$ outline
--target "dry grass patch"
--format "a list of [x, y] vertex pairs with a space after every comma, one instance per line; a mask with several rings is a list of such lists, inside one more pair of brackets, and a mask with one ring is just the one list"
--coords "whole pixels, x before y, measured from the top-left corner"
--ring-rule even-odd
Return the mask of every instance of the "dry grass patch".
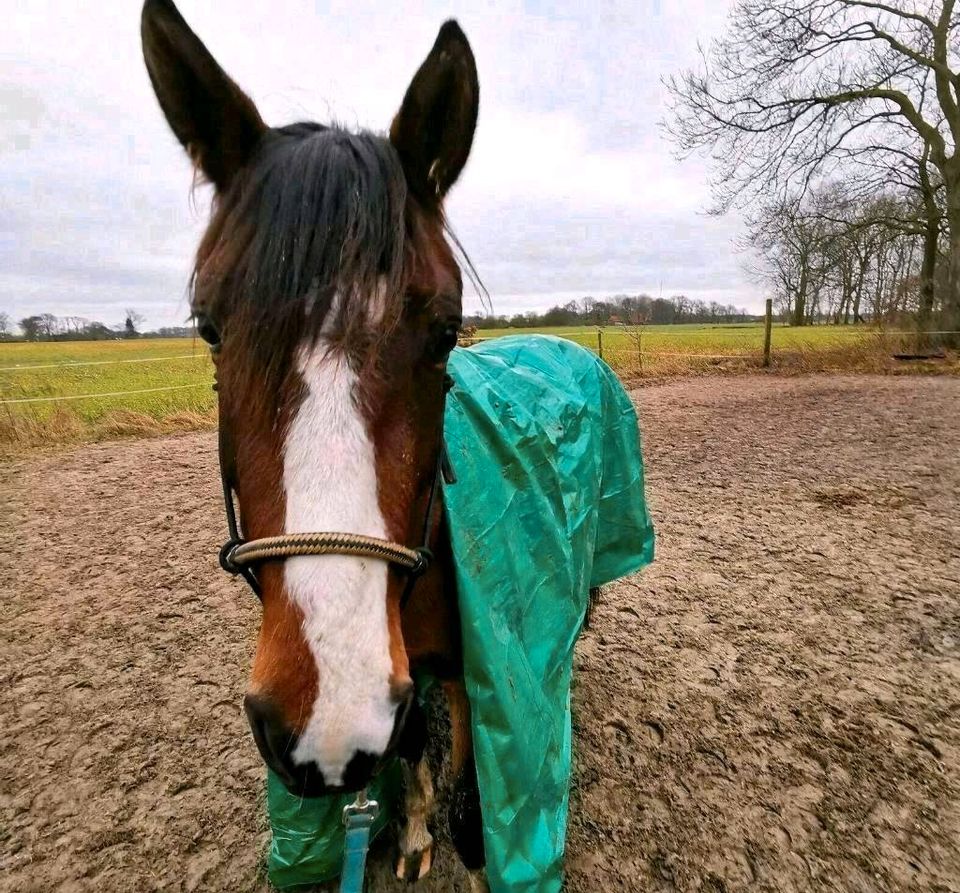
[[107, 412], [92, 421], [86, 420], [68, 406], [58, 406], [55, 410], [42, 416], [32, 416], [21, 413], [6, 413], [0, 417], [0, 456], [12, 456], [81, 443], [135, 437], [150, 437], [181, 432], [209, 430], [217, 425], [217, 412], [215, 407], [202, 411], [180, 411], [158, 417], [134, 410], [116, 409]]

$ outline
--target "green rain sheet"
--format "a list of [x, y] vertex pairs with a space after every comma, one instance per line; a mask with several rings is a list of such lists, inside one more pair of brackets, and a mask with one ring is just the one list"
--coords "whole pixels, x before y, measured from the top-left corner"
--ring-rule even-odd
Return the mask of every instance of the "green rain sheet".
[[[644, 499], [643, 470], [636, 414], [617, 377], [590, 352], [568, 340], [544, 336], [504, 337], [452, 352], [448, 370], [454, 381], [445, 416], [445, 438], [458, 481], [443, 490], [458, 578], [467, 690], [471, 706], [489, 883], [492, 893], [552, 893], [560, 890], [571, 770], [570, 686], [574, 645], [582, 626], [590, 589], [640, 569], [653, 559], [653, 531]], [[336, 875], [342, 854], [341, 808], [350, 798], [299, 799], [288, 794], [275, 778], [268, 779], [268, 805], [274, 834], [269, 861], [270, 878], [280, 887], [313, 882]], [[387, 771], [370, 792], [388, 809], [397, 796], [396, 773]]]

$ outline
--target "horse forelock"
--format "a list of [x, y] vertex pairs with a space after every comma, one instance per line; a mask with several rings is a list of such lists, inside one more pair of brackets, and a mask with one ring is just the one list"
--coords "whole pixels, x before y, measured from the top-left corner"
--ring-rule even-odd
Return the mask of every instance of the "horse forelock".
[[409, 261], [406, 181], [397, 153], [385, 138], [369, 133], [355, 133], [314, 124], [297, 124], [267, 132], [248, 168], [217, 202], [211, 223], [201, 244], [193, 274], [193, 307], [218, 321], [264, 386], [274, 393], [293, 366], [295, 351], [304, 344], [316, 344], [321, 332], [363, 363], [375, 359], [376, 348], [401, 317]]

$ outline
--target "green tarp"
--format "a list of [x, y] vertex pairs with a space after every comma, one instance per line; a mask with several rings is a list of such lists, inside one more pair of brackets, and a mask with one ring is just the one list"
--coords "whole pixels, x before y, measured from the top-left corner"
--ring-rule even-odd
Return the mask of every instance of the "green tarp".
[[[445, 418], [445, 437], [458, 481], [443, 491], [457, 571], [463, 633], [465, 675], [471, 707], [489, 881], [492, 893], [553, 893], [560, 890], [571, 766], [570, 682], [574, 644], [583, 624], [589, 589], [635, 571], [653, 559], [653, 531], [644, 500], [643, 473], [636, 414], [617, 377], [588, 351], [568, 340], [544, 336], [500, 338], [453, 352], [448, 370], [454, 381]], [[341, 808], [349, 797], [300, 801], [272, 777], [268, 782], [268, 805], [274, 833], [269, 862], [270, 878], [278, 887], [313, 882], [336, 875], [342, 852]], [[389, 811], [397, 789], [395, 773], [386, 772], [372, 793]]]

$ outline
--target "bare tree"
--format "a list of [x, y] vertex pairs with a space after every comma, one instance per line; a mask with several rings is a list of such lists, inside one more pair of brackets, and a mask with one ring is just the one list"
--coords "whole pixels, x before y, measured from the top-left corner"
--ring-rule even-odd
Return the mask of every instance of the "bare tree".
[[41, 327], [42, 321], [40, 315], [35, 315], [23, 318], [19, 321], [19, 325], [24, 334], [27, 341], [36, 341], [40, 339], [41, 333]]
[[624, 316], [621, 326], [626, 338], [635, 347], [639, 370], [643, 372], [643, 336], [650, 319], [650, 314], [641, 306], [640, 301], [636, 300], [629, 303], [624, 302]]
[[50, 313], [44, 313], [40, 315], [40, 335], [47, 340], [52, 340], [59, 330], [59, 321], [57, 317]]
[[876, 229], [883, 227], [908, 237], [922, 236], [921, 262], [918, 285], [920, 299], [917, 303], [918, 328], [922, 331], [930, 328], [937, 302], [936, 289], [937, 271], [946, 241], [944, 197], [943, 183], [936, 169], [929, 164], [929, 145], [897, 144], [891, 139], [893, 129], [888, 127], [884, 145], [867, 145], [847, 155], [855, 164], [843, 182], [841, 191], [847, 205], [856, 208], [858, 219], [833, 220], [845, 226], [844, 239], [864, 236], [858, 230], [868, 229], [867, 242], [877, 239]]
[[821, 222], [804, 213], [797, 199], [767, 203], [753, 218], [747, 242], [760, 256], [760, 264], [756, 271], [774, 293], [778, 310], [792, 325], [801, 326], [813, 319], [825, 273], [822, 247], [825, 231]]
[[877, 322], [922, 316], [924, 292], [921, 258], [925, 247], [924, 212], [913, 194], [888, 193], [869, 198], [851, 195], [841, 186], [813, 187], [803, 199], [767, 204], [751, 219], [748, 244], [755, 252], [754, 274], [772, 291], [780, 314], [795, 326], [828, 320], [839, 323], [862, 322], [867, 315]]
[[[687, 71], [667, 82], [676, 113], [668, 125], [681, 154], [707, 149], [717, 165], [716, 211], [763, 196], [802, 194], [819, 178], [837, 174], [844, 161], [868, 146], [885, 146], [885, 135], [910, 133], [942, 181], [949, 234], [948, 292], [943, 314], [947, 327], [960, 325], [960, 85], [960, 64], [956, 36], [960, 29], [955, 0], [933, 0], [926, 12], [904, 0], [740, 0], [731, 14], [729, 31], [705, 56], [700, 71]], [[924, 104], [926, 85], [931, 82], [936, 101]]]
[[138, 336], [139, 332], [138, 326], [142, 325], [145, 320], [144, 316], [134, 309], [125, 309], [124, 336], [128, 338], [134, 338]]
[[8, 337], [11, 333], [11, 327], [12, 325], [9, 313], [5, 312], [0, 312], [0, 339]]

